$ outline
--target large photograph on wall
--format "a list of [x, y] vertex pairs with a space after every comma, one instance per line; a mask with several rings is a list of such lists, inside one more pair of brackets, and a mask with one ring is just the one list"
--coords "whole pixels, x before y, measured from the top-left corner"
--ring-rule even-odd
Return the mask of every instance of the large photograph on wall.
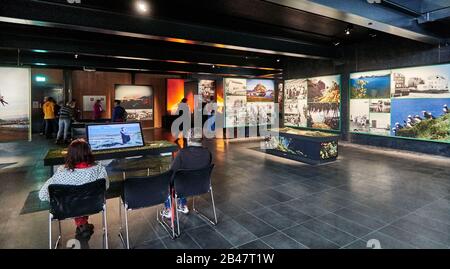
[[[224, 78], [225, 94], [225, 127], [234, 127], [255, 126], [271, 124], [272, 117], [275, 111], [275, 107], [274, 98], [275, 94], [274, 90], [275, 86], [274, 80], [260, 79]], [[260, 115], [264, 115], [267, 121], [263, 122], [260, 122]]]
[[341, 96], [340, 75], [325, 76], [310, 78], [289, 80], [285, 81], [284, 108], [284, 125], [288, 126], [327, 130], [340, 130], [340, 100]]
[[125, 85], [116, 85], [115, 90], [115, 99], [121, 101], [121, 104], [125, 109], [127, 113], [127, 119], [129, 120], [140, 121], [153, 120], [153, 90], [151, 86]]
[[199, 80], [198, 85], [198, 93], [201, 97], [201, 98], [202, 103], [209, 103], [211, 102], [211, 98], [214, 98], [215, 96], [215, 88], [216, 90], [215, 81], [213, 80]]
[[30, 70], [25, 68], [0, 68], [0, 142], [5, 142], [25, 140], [30, 140], [30, 92], [31, 88], [30, 75]]
[[[350, 74], [350, 132], [364, 133], [441, 142], [450, 142], [450, 113], [448, 107], [450, 100], [449, 82], [450, 74], [450, 64], [441, 64], [443, 65], [425, 66], [380, 71]], [[389, 97], [387, 97], [385, 86], [389, 80]], [[375, 79], [378, 83], [371, 83]], [[372, 93], [377, 90], [379, 94]], [[366, 81], [368, 77], [372, 81]], [[364, 94], [369, 92], [373, 94]]]

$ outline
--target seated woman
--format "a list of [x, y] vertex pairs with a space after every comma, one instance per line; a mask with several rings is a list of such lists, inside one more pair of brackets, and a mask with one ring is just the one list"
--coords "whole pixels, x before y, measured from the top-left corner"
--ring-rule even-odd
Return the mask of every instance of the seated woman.
[[[40, 200], [45, 201], [49, 201], [48, 187], [53, 184], [72, 185], [81, 185], [95, 181], [104, 178], [106, 179], [106, 188], [109, 188], [109, 181], [105, 167], [100, 164], [95, 163], [89, 144], [84, 139], [76, 139], [69, 146], [65, 165], [58, 168], [55, 174], [49, 179], [47, 181], [41, 189], [39, 195]], [[88, 216], [76, 218], [75, 217], [76, 231], [77, 236], [89, 237], [93, 234], [94, 226], [88, 223]]]

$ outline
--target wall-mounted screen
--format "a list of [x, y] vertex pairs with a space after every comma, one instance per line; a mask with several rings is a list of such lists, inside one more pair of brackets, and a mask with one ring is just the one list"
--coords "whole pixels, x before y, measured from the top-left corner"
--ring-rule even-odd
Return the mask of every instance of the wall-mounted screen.
[[126, 109], [127, 115], [128, 120], [143, 121], [149, 120], [153, 120], [153, 90], [151, 86], [125, 85], [116, 85], [115, 92], [115, 99], [121, 101], [121, 105]]
[[30, 140], [30, 93], [31, 87], [30, 78], [30, 70], [25, 68], [5, 68], [1, 67], [0, 72], [0, 142], [16, 141], [21, 140]]
[[[272, 124], [272, 117], [275, 111], [274, 94], [275, 96], [275, 84], [273, 80], [261, 79], [224, 78], [225, 94], [225, 127], [233, 127], [254, 126]], [[264, 115], [266, 122], [260, 122], [260, 115]]]
[[92, 150], [96, 151], [101, 150], [105, 150], [136, 147], [144, 146], [144, 141], [141, 126], [139, 122], [133, 122], [131, 123], [105, 124], [95, 124], [86, 126], [86, 130], [87, 138]]
[[340, 130], [340, 116], [341, 80], [340, 75], [325, 76], [310, 78], [286, 80], [284, 86], [284, 125], [287, 126], [309, 128], [313, 129], [334, 130]]
[[450, 74], [450, 63], [441, 65], [426, 66], [358, 73], [350, 74], [350, 131], [354, 133], [361, 133], [418, 139], [440, 142], [450, 142], [450, 115], [448, 107], [450, 100], [449, 82]]

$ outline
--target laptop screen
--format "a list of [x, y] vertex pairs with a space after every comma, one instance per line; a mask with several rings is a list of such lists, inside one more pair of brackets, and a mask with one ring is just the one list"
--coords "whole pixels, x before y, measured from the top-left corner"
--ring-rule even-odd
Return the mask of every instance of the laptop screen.
[[86, 133], [88, 141], [93, 151], [127, 148], [144, 146], [144, 140], [142, 131], [141, 126], [139, 122], [132, 122], [128, 123], [94, 124], [86, 126]]

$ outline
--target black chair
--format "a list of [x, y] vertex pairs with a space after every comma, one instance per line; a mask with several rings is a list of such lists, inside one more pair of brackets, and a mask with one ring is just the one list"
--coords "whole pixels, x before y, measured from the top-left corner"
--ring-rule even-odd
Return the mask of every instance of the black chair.
[[[175, 193], [175, 205], [177, 222], [178, 236], [180, 235], [180, 229], [178, 212], [177, 207], [177, 203], [178, 197], [188, 197], [193, 196], [193, 209], [203, 220], [212, 224], [213, 225], [217, 225], [217, 218], [214, 199], [212, 186], [211, 185], [211, 174], [215, 164], [212, 164], [202, 169], [190, 170], [182, 169], [175, 172], [172, 178], [173, 186]], [[197, 196], [206, 193], [210, 193], [211, 197], [214, 217], [213, 221], [195, 208], [195, 196]]]
[[108, 249], [107, 213], [105, 196], [106, 192], [106, 179], [99, 179], [99, 180], [81, 185], [64, 185], [54, 184], [48, 186], [50, 200], [49, 221], [49, 248], [52, 249], [52, 221], [57, 220], [59, 227], [59, 233], [58, 238], [55, 244], [56, 249], [62, 237], [61, 232], [61, 221], [67, 219], [72, 219], [77, 217], [88, 216], [102, 212], [104, 244], [104, 248]]
[[[164, 173], [152, 176], [144, 177], [132, 177], [128, 178], [124, 181], [123, 192], [119, 207], [119, 211], [120, 223], [121, 221], [119, 236], [124, 246], [128, 249], [130, 248], [129, 240], [128, 217], [128, 211], [144, 208], [164, 203], [169, 196], [170, 192], [170, 182], [172, 173], [170, 170]], [[157, 210], [156, 217], [157, 220], [173, 239], [175, 238], [174, 222], [172, 217], [172, 228], [162, 220], [159, 217], [159, 210]], [[124, 208], [125, 214], [125, 222], [126, 244], [122, 232], [122, 207]]]

